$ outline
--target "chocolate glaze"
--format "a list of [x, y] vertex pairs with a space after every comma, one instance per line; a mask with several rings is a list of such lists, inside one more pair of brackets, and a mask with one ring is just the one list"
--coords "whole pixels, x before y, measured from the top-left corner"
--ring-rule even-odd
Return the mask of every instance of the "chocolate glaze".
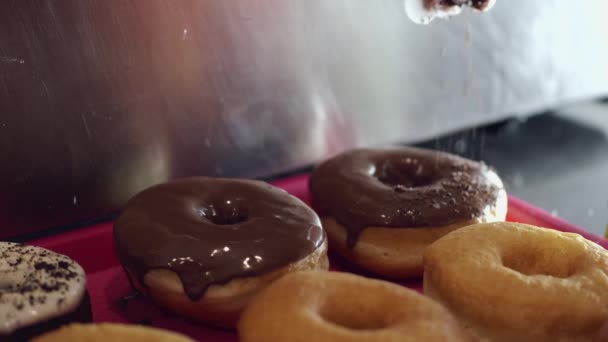
[[57, 329], [64, 325], [72, 323], [88, 323], [92, 322], [92, 312], [89, 294], [85, 293], [81, 302], [74, 310], [58, 317], [29, 326], [21, 328], [8, 335], [0, 335], [0, 341], [17, 342], [27, 341], [37, 336]]
[[348, 237], [347, 243], [350, 248], [354, 247], [361, 232], [368, 227], [408, 228], [444, 226], [472, 219], [481, 215], [486, 207], [494, 203], [503, 185], [497, 178], [489, 178], [490, 170], [486, 165], [445, 153], [414, 148], [399, 148], [382, 150], [360, 149], [341, 154], [319, 165], [313, 172], [310, 182], [310, 188], [314, 204], [322, 215], [331, 216], [347, 229]]
[[224, 284], [236, 278], [257, 276], [280, 268], [304, 258], [321, 246], [325, 238], [320, 221], [315, 212], [298, 199], [282, 190], [260, 181], [223, 179], [199, 177], [179, 180], [155, 186], [140, 193], [130, 200], [114, 227], [116, 250], [124, 267], [135, 272], [141, 278], [151, 269], [167, 269], [176, 272], [182, 282], [185, 293], [193, 301], [200, 299], [211, 284]]
[[490, 1], [486, 0], [425, 0], [425, 7], [428, 9], [437, 6], [441, 7], [464, 6], [468, 6], [476, 9], [481, 11], [485, 10], [488, 5]]

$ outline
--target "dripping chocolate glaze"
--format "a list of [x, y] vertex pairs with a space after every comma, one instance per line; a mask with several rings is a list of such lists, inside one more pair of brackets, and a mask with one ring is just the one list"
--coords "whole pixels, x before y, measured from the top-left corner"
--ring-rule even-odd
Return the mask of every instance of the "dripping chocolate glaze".
[[337, 156], [323, 163], [316, 168], [311, 176], [310, 187], [314, 205], [323, 216], [331, 216], [347, 229], [347, 245], [353, 249], [361, 232], [367, 227], [407, 228], [444, 226], [472, 219], [481, 215], [486, 207], [494, 203], [502, 188], [502, 184], [499, 179], [489, 177], [489, 168], [484, 164], [444, 153], [414, 148], [397, 148], [384, 150], [362, 149], [350, 151]]
[[315, 212], [298, 199], [281, 190], [263, 182], [255, 181], [198, 177], [179, 180], [155, 186], [140, 193], [130, 200], [114, 227], [116, 249], [123, 266], [137, 273], [143, 283], [143, 276], [149, 271], [155, 269], [167, 269], [177, 273], [182, 282], [185, 293], [193, 301], [200, 299], [211, 284], [227, 284], [231, 279], [256, 276], [272, 271], [304, 258], [323, 244], [325, 235], [318, 217]]

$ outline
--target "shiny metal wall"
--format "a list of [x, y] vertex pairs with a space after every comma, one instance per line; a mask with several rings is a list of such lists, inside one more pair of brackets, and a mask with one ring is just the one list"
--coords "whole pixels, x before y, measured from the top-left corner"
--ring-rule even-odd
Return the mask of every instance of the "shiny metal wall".
[[426, 26], [416, 26], [403, 14], [401, 0], [364, 1], [346, 0], [104, 0], [22, 0], [0, 2], [0, 234], [5, 237], [100, 216], [118, 209], [131, 194], [153, 183], [184, 175], [263, 176], [305, 165], [350, 146], [414, 141], [455, 129], [495, 120], [510, 114], [524, 114], [581, 98], [608, 92], [608, 46], [605, 42], [607, 6], [603, 0], [590, 0], [573, 8], [569, 0], [501, 0], [489, 15], [467, 15]]

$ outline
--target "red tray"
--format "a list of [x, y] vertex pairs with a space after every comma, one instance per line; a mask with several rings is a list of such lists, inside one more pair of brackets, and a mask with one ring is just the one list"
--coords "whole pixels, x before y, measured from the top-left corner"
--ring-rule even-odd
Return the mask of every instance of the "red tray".
[[[238, 341], [237, 335], [233, 332], [215, 330], [196, 323], [187, 321], [173, 316], [160, 310], [146, 300], [141, 298], [125, 301], [124, 297], [133, 292], [113, 251], [112, 221], [94, 226], [32, 242], [34, 244], [65, 254], [78, 261], [88, 273], [88, 288], [91, 298], [95, 322], [119, 322], [145, 324], [181, 332], [201, 341], [218, 342]], [[608, 240], [590, 233], [529, 204], [511, 196], [509, 202], [508, 221], [527, 223], [569, 232], [575, 232], [607, 248]], [[308, 190], [308, 175], [301, 175], [275, 182], [276, 185], [309, 203], [310, 197]], [[336, 258], [330, 256], [332, 268], [357, 272], [342, 263]], [[401, 284], [421, 291], [421, 281], [414, 281]]]

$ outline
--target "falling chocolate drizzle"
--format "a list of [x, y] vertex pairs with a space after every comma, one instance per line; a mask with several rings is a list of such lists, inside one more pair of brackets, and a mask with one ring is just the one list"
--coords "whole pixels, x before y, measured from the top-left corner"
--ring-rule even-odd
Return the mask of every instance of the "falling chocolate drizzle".
[[476, 9], [482, 11], [486, 9], [490, 2], [489, 0], [425, 0], [425, 8], [431, 8], [437, 6], [442, 7], [465, 6], [471, 7]]
[[296, 198], [264, 182], [244, 180], [217, 179], [201, 177], [178, 180], [147, 189], [130, 200], [114, 227], [116, 249], [123, 266], [137, 274], [140, 279], [152, 269], [166, 269], [176, 272], [181, 280], [186, 295], [193, 301], [200, 299], [211, 284], [226, 284], [232, 279], [257, 276], [277, 269], [304, 258], [321, 246], [325, 238], [319, 219], [313, 210]]
[[495, 202], [502, 187], [501, 183], [487, 177], [490, 170], [485, 164], [444, 153], [414, 148], [399, 148], [382, 150], [362, 149], [350, 151], [337, 156], [323, 163], [315, 169], [311, 177], [310, 188], [314, 204], [321, 214], [335, 218], [347, 231], [347, 247], [354, 248], [362, 231], [368, 227], [407, 228], [444, 226], [472, 219], [481, 215], [486, 207]]

